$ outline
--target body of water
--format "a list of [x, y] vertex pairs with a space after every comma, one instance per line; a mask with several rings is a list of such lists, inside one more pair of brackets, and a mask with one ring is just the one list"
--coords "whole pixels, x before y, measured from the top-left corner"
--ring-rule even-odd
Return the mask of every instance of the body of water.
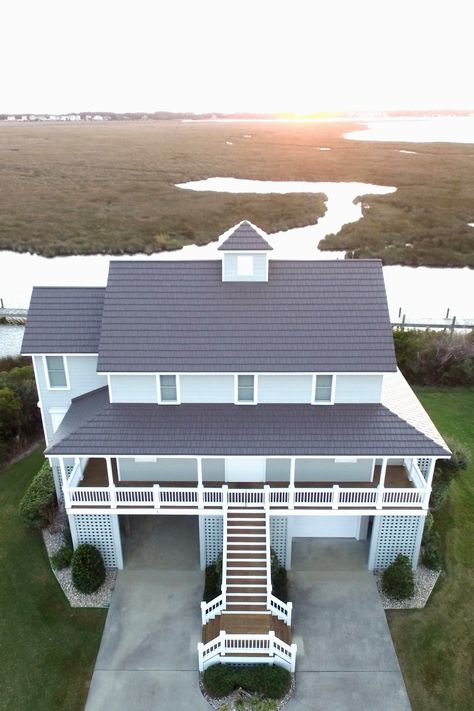
[[365, 130], [358, 130], [344, 134], [344, 138], [351, 140], [367, 141], [420, 143], [437, 142], [463, 143], [474, 144], [474, 115], [464, 117], [444, 117], [422, 118], [379, 119], [367, 122]]
[[24, 331], [24, 326], [19, 326], [0, 324], [0, 357], [10, 356], [14, 356], [19, 354]]
[[[328, 234], [337, 233], [344, 225], [362, 218], [361, 203], [354, 201], [364, 195], [393, 193], [397, 188], [360, 183], [334, 183], [285, 181], [259, 181], [219, 177], [177, 185], [181, 189], [230, 193], [324, 193], [327, 197], [325, 214], [316, 224], [267, 235], [273, 248], [272, 259], [339, 259], [344, 257], [344, 252], [322, 252], [318, 250], [319, 241]], [[391, 316], [395, 318], [400, 307], [407, 315], [434, 317], [444, 317], [447, 307], [459, 318], [473, 317], [474, 271], [467, 268], [460, 269], [390, 266], [383, 267]], [[58, 257], [50, 259], [36, 255], [0, 251], [0, 294], [6, 306], [23, 308], [28, 306], [33, 285], [44, 286], [105, 286], [110, 258], [104, 255]], [[150, 256], [141, 254], [112, 258], [117, 259], [175, 260], [180, 259], [214, 259], [223, 256], [217, 250], [232, 228], [216, 241], [204, 246], [191, 245], [175, 251], [158, 253]], [[20, 332], [20, 328], [7, 326], [0, 333], [0, 356], [16, 351], [21, 343], [21, 335], [11, 336], [12, 331]]]

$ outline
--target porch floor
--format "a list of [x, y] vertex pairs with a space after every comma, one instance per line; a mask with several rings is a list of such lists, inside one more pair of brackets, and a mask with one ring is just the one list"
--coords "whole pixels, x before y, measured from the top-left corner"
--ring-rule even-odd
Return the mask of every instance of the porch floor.
[[[83, 479], [78, 485], [82, 487], [104, 487], [108, 486], [107, 472], [105, 458], [91, 458], [86, 466]], [[137, 481], [119, 481], [117, 469], [116, 460], [112, 458], [112, 466], [114, 482], [116, 487], [149, 487], [155, 484], [172, 487], [197, 487], [197, 481], [161, 481], [157, 480]], [[406, 469], [400, 465], [388, 465], [385, 480], [385, 488], [414, 488], [414, 484], [409, 481]], [[380, 466], [376, 466], [373, 481], [337, 481], [338, 486], [345, 488], [374, 488], [378, 486], [380, 479]], [[295, 488], [323, 488], [332, 487], [336, 481], [307, 481], [301, 482], [295, 481]], [[243, 481], [228, 483], [229, 488], [261, 488], [263, 483]], [[287, 487], [289, 482], [281, 481], [268, 481], [264, 483], [272, 487], [281, 488]], [[203, 482], [203, 486], [212, 487], [220, 487], [226, 482], [222, 481]]]

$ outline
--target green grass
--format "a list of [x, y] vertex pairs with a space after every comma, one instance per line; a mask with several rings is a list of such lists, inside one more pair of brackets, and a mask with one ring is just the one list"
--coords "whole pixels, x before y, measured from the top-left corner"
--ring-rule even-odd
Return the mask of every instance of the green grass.
[[452, 485], [447, 499], [437, 518], [437, 527], [443, 537], [446, 568], [446, 576], [438, 582], [425, 610], [388, 613], [390, 626], [414, 711], [467, 711], [474, 708], [474, 390], [459, 388], [442, 388], [424, 387], [417, 389], [417, 393], [436, 425], [444, 435], [454, 436], [469, 447], [473, 456], [471, 466]]
[[[325, 238], [324, 249], [349, 249], [356, 256], [380, 257], [387, 263], [439, 266], [474, 266], [474, 230], [466, 224], [473, 221], [474, 166], [472, 146], [465, 144], [416, 144], [347, 141], [342, 134], [362, 126], [355, 123], [210, 123], [167, 121], [60, 124], [0, 123], [0, 249], [37, 252], [42, 255], [147, 252], [174, 249], [187, 243], [204, 244], [216, 239], [223, 231], [246, 217], [271, 232], [315, 223], [325, 210], [322, 195], [260, 195], [201, 193], [178, 189], [174, 184], [216, 176], [281, 181], [356, 181], [397, 187], [392, 195], [362, 197], [364, 220], [343, 227], [338, 235]], [[417, 151], [417, 156], [398, 153], [403, 148]], [[332, 149], [324, 152], [317, 149], [322, 146]]]
[[38, 532], [30, 532], [21, 524], [17, 514], [18, 504], [28, 484], [44, 460], [40, 447], [21, 461], [0, 473], [0, 709], [7, 711], [79, 711], [83, 708], [106, 616], [106, 610], [85, 610], [71, 609], [51, 571], [41, 536]]

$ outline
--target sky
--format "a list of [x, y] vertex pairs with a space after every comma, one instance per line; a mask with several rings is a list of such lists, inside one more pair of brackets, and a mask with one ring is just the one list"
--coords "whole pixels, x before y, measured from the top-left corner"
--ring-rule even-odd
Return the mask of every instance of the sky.
[[474, 92], [471, 78], [474, 7], [471, 0], [335, 0], [193, 0], [14, 0], [0, 4], [0, 113], [97, 111], [134, 111], [307, 112], [445, 108], [474, 109]]

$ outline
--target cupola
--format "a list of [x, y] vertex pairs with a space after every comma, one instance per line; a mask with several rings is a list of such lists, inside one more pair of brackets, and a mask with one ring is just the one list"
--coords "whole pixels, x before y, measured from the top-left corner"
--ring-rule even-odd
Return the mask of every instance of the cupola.
[[247, 221], [243, 221], [237, 227], [226, 239], [218, 249], [223, 252], [222, 269], [222, 281], [268, 281], [268, 252], [273, 249], [256, 228]]

